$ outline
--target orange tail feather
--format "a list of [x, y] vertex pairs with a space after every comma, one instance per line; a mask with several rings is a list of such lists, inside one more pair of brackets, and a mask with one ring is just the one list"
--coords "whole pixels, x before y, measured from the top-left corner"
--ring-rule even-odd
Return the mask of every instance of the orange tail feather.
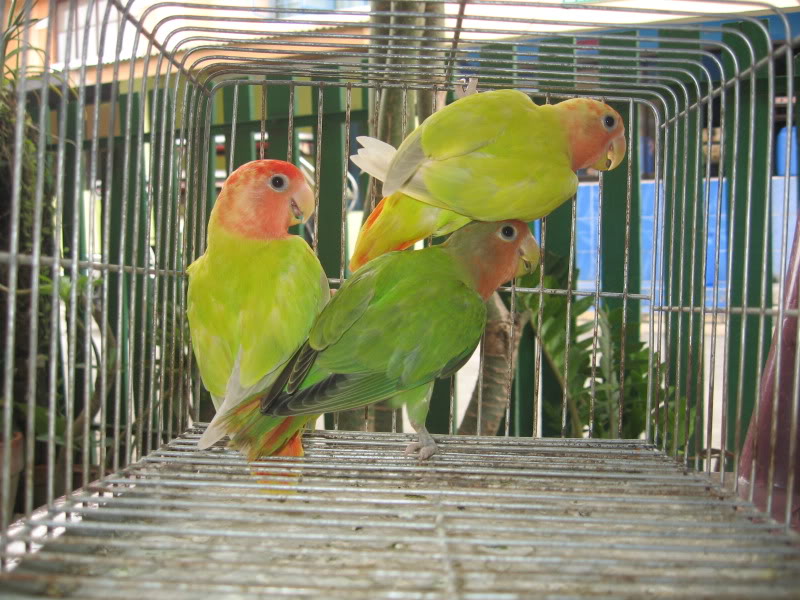
[[[284, 486], [293, 484], [297, 482], [289, 478], [300, 478], [300, 473], [296, 471], [265, 471], [252, 468], [252, 474], [259, 478], [259, 483], [271, 485], [279, 485]], [[294, 434], [279, 450], [271, 456], [300, 457], [304, 456], [304, 450], [302, 444], [302, 429]], [[285, 490], [267, 490], [267, 493], [285, 493]]]
[[[302, 434], [306, 424], [317, 416], [283, 417], [274, 417], [263, 415], [260, 411], [261, 397], [255, 396], [240, 404], [226, 415], [224, 425], [235, 447], [241, 451], [251, 463], [271, 456], [294, 457], [302, 457], [304, 453], [302, 442]], [[300, 474], [296, 471], [266, 471], [253, 467], [250, 472], [258, 478], [260, 483], [284, 486], [295, 484]], [[266, 490], [270, 493], [286, 493], [286, 490]]]
[[354, 252], [349, 265], [351, 272], [356, 270], [374, 258], [388, 252], [405, 249], [434, 232], [439, 209], [417, 201], [399, 192], [383, 198], [370, 215], [359, 232]]
[[304, 457], [304, 449], [302, 443], [302, 437], [303, 429], [295, 433], [285, 444], [281, 449], [275, 452], [274, 456], [300, 457]]
[[316, 417], [310, 416], [289, 417], [283, 418], [263, 415], [260, 411], [260, 397], [256, 396], [241, 403], [225, 416], [224, 426], [235, 447], [245, 454], [249, 461], [255, 461], [262, 457], [277, 455], [288, 456], [302, 456], [301, 433], [306, 424]]
[[368, 230], [371, 228], [382, 212], [389, 197], [385, 197], [377, 204], [371, 213], [364, 225], [364, 229]]
[[362, 227], [359, 232], [354, 252], [349, 264], [350, 271], [354, 272], [369, 261], [371, 257], [370, 254], [375, 244], [375, 240], [370, 236], [370, 232], [387, 204], [388, 197], [381, 200], [375, 207]]

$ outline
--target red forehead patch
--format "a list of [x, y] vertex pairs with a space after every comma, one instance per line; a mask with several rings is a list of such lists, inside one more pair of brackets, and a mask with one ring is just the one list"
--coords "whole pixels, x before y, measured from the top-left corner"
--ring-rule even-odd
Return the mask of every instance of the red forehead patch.
[[299, 169], [292, 164], [284, 161], [266, 159], [262, 160], [253, 161], [244, 166], [250, 167], [249, 171], [258, 176], [262, 176], [266, 177], [277, 173], [286, 175], [291, 178], [300, 175]]
[[232, 173], [226, 181], [226, 185], [235, 185], [240, 178], [245, 177], [268, 177], [276, 173], [285, 175], [291, 179], [296, 179], [302, 177], [300, 170], [294, 165], [284, 161], [268, 159], [263, 159], [249, 162], [241, 166]]

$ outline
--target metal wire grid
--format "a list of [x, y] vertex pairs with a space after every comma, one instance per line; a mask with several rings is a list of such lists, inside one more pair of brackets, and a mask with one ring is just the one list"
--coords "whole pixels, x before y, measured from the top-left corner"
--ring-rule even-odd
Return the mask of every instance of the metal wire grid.
[[441, 437], [443, 452], [437, 461], [422, 465], [401, 455], [408, 435], [316, 431], [307, 438], [308, 455], [302, 460], [280, 459], [248, 464], [237, 452], [218, 446], [201, 453], [194, 448], [201, 430], [195, 428], [143, 460], [107, 477], [59, 506], [42, 513], [12, 536], [17, 544], [45, 545], [2, 578], [5, 597], [58, 596], [89, 598], [129, 598], [145, 593], [151, 598], [252, 597], [400, 598], [567, 598], [596, 596], [633, 597], [795, 598], [800, 580], [800, 547], [734, 493], [711, 486], [706, 476], [685, 469], [656, 449], [640, 441]]
[[[292, 25], [311, 29], [303, 33], [264, 34], [255, 24], [282, 24], [272, 10], [162, 2], [140, 10], [136, 3], [105, 5], [97, 48], [117, 42], [96, 66], [86, 60], [87, 36], [83, 36], [74, 3], [68, 11], [64, 64], [78, 57], [74, 93], [64, 78], [53, 78], [46, 70], [40, 81], [19, 78], [15, 153], [20, 156], [23, 135], [24, 99], [36, 87], [41, 106], [53, 106], [58, 130], [38, 137], [34, 240], [42, 237], [43, 167], [45, 153], [55, 155], [55, 255], [42, 255], [36, 242], [31, 253], [18, 252], [20, 190], [16, 173], [12, 207], [10, 252], [0, 252], [0, 263], [9, 269], [4, 343], [4, 440], [11, 439], [14, 336], [37, 338], [39, 322], [33, 318], [26, 332], [14, 324], [18, 267], [30, 267], [33, 308], [40, 299], [50, 298], [52, 327], [57, 330], [66, 311], [66, 373], [57, 373], [58, 337], [52, 336], [48, 355], [47, 394], [50, 400], [46, 456], [49, 505], [55, 500], [53, 481], [61, 468], [72, 473], [72, 452], [58, 463], [54, 413], [59, 376], [65, 377], [66, 425], [63, 433], [64, 448], [81, 448], [82, 485], [96, 464], [100, 477], [116, 472], [173, 438], [198, 416], [199, 380], [192, 378], [186, 331], [184, 267], [203, 251], [205, 219], [215, 192], [207, 184], [215, 104], [225, 89], [233, 86], [235, 98], [254, 85], [269, 93], [288, 86], [288, 158], [294, 157], [295, 96], [309, 95], [317, 103], [315, 181], [319, 206], [323, 167], [325, 91], [344, 88], [343, 126], [349, 134], [354, 93], [364, 88], [374, 90], [369, 100], [379, 104], [382, 93], [452, 89], [463, 74], [479, 77], [480, 88], [517, 87], [547, 101], [583, 94], [627, 104], [653, 118], [659, 133], [655, 138], [656, 233], [651, 267], [655, 286], [649, 291], [628, 289], [632, 165], [627, 163], [625, 287], [621, 293], [604, 290], [598, 268], [594, 290], [506, 287], [514, 303], [518, 294], [566, 295], [569, 308], [577, 297], [589, 296], [649, 302], [648, 333], [652, 382], [673, 373], [677, 382], [691, 380], [680, 370], [685, 351], [701, 357], [710, 342], [710, 377], [698, 377], [698, 389], [723, 391], [722, 412], [735, 411], [736, 449], [727, 448], [724, 434], [717, 463], [711, 459], [711, 414], [691, 460], [686, 447], [668, 446], [665, 429], [670, 399], [659, 398], [654, 384], [648, 396], [647, 440], [660, 440], [661, 451], [677, 457], [693, 469], [718, 470], [722, 485], [737, 485], [725, 470], [737, 467], [742, 433], [742, 380], [731, 398], [723, 381], [714, 378], [714, 361], [723, 361], [723, 379], [732, 371], [742, 377], [745, 354], [739, 353], [739, 365], [729, 365], [728, 345], [722, 359], [715, 355], [717, 322], [733, 315], [756, 315], [759, 339], [768, 333], [768, 316], [780, 319], [798, 312], [787, 310], [779, 281], [777, 300], [770, 305], [766, 269], [762, 273], [757, 302], [747, 296], [751, 238], [760, 235], [766, 252], [769, 205], [765, 204], [764, 232], [745, 227], [743, 300], [732, 306], [730, 286], [723, 306], [715, 279], [711, 302], [683, 289], [684, 269], [692, 280], [721, 255], [718, 235], [713, 258], [699, 241], [698, 221], [705, 232], [713, 220], [719, 230], [722, 186], [719, 184], [716, 214], [706, 199], [698, 209], [697, 194], [708, 198], [712, 181], [748, 182], [743, 196], [733, 196], [729, 217], [749, 208], [754, 196], [769, 195], [773, 181], [766, 176], [763, 190], [750, 185], [757, 178], [753, 161], [725, 166], [724, 156], [752, 156], [760, 133], [755, 131], [756, 78], [766, 81], [767, 132], [775, 123], [776, 63], [785, 68], [785, 98], [793, 99], [793, 31], [782, 12], [765, 4], [747, 3], [754, 10], [777, 15], [786, 43], [773, 43], [770, 32], [754, 17], [737, 15], [750, 28], [744, 32], [681, 20], [702, 17], [685, 3], [682, 11], [542, 4], [536, 16], [515, 17], [483, 14], [511, 6], [525, 12], [529, 3], [460, 2], [458, 11], [439, 24], [403, 21], [403, 18], [436, 18], [436, 1], [418, 13], [352, 12], [342, 15], [296, 8]], [[102, 192], [90, 191], [100, 206], [88, 201], [89, 241], [100, 207], [102, 230], [111, 232], [112, 188], [122, 188], [118, 240], [106, 235], [85, 257], [62, 249], [59, 237], [68, 230], [74, 250], [81, 240], [78, 211], [65, 211], [70, 188], [73, 199], [86, 181], [104, 180]], [[717, 38], [697, 42], [663, 37], [664, 25], [638, 23], [630, 27], [657, 35], [578, 30], [599, 14], [679, 19], [668, 27], [686, 36], [714, 34]], [[31, 515], [33, 475], [36, 360], [27, 361], [25, 512]], [[713, 175], [702, 155], [712, 153], [711, 135], [701, 147], [703, 116], [711, 122], [714, 102], [719, 102], [720, 173]], [[93, 369], [82, 368], [78, 357], [92, 354], [92, 336], [77, 333], [80, 315], [87, 323], [95, 310], [110, 328], [101, 327]], [[92, 403], [92, 373], [101, 399], [96, 432], [88, 418], [79, 432], [73, 428], [76, 406]], [[150, 313], [112, 309], [112, 299], [125, 293], [132, 303], [153, 294]], [[548, 55], [546, 64], [527, 61], [518, 40], [546, 36], [532, 53]], [[710, 319], [711, 338], [689, 351], [681, 336], [692, 337]], [[635, 53], [628, 44], [671, 41], [671, 48]], [[86, 128], [67, 132], [72, 111], [90, 116]], [[9, 497], [9, 455], [2, 457], [2, 498]], [[101, 110], [86, 110], [101, 98], [109, 103], [109, 122], [101, 127]], [[661, 367], [654, 354], [676, 348], [676, 360]], [[229, 157], [243, 141], [236, 139], [236, 108], [230, 129]], [[786, 267], [788, 222], [781, 228], [781, 264]], [[576, 213], [572, 206], [570, 261], [575, 261]], [[69, 285], [66, 298], [58, 297], [59, 282], [86, 279], [86, 285]], [[666, 220], [680, 224], [680, 236], [665, 239]], [[766, 144], [765, 171], [771, 174], [774, 163], [771, 144]], [[789, 177], [783, 179], [783, 213], [789, 208]], [[153, 90], [150, 106], [122, 94], [138, 92], [142, 99]], [[794, 441], [797, 432], [797, 405], [788, 424]], [[601, 39], [595, 55], [581, 53], [592, 40]], [[47, 111], [40, 110], [37, 129], [47, 131]], [[499, 66], [499, 56], [515, 54], [513, 66]], [[117, 351], [142, 360], [121, 365]], [[114, 349], [114, 332], [132, 332]], [[682, 281], [680, 289], [664, 288], [665, 278]], [[120, 17], [117, 33], [107, 26], [113, 13]], [[55, 20], [49, 21], [46, 39], [56, 39]], [[89, 455], [90, 439], [96, 437], [99, 457]], [[786, 102], [786, 122], [793, 122], [793, 101]], [[734, 3], [703, 3], [722, 12]], [[696, 177], [676, 177], [679, 170], [693, 169]], [[542, 226], [542, 246], [547, 249], [547, 219]], [[50, 290], [40, 285], [39, 274], [48, 274]], [[346, 277], [342, 259], [334, 285]], [[599, 337], [597, 318], [592, 330], [595, 351]], [[478, 47], [476, 38], [490, 38], [491, 47]], [[757, 378], [765, 358], [759, 345]], [[796, 460], [796, 447], [790, 449], [790, 473]], [[46, 48], [44, 65], [57, 62]], [[691, 227], [689, 247], [679, 242]], [[562, 421], [567, 420], [566, 394], [562, 402]], [[740, 331], [743, 346], [747, 337], [747, 320]], [[532, 403], [541, 393], [537, 376]], [[798, 398], [798, 377], [794, 376], [793, 397]], [[789, 172], [790, 153], [785, 151], [785, 174]], [[562, 39], [552, 28], [570, 29]], [[777, 412], [773, 411], [772, 435], [775, 438]], [[541, 351], [533, 361], [539, 374]]]

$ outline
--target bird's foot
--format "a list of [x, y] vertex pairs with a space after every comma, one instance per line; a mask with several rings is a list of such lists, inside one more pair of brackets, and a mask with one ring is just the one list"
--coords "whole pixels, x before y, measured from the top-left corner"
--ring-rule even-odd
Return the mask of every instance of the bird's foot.
[[410, 443], [406, 448], [404, 454], [407, 456], [415, 454], [418, 460], [423, 461], [428, 459], [437, 453], [438, 448], [432, 437], [424, 428], [423, 430], [418, 432], [419, 441]]
[[469, 77], [467, 78], [461, 78], [455, 87], [455, 95], [457, 99], [477, 93], [478, 77]]

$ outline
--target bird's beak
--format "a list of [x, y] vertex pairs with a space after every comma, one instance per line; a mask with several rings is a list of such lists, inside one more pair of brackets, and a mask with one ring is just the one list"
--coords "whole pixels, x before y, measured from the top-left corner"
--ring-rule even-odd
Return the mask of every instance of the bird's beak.
[[314, 194], [310, 187], [304, 182], [296, 192], [291, 196], [290, 201], [291, 211], [293, 216], [290, 221], [290, 225], [295, 225], [306, 222], [314, 212], [315, 208], [315, 201]]
[[520, 256], [515, 277], [519, 277], [533, 272], [539, 264], [540, 258], [540, 249], [535, 239], [529, 231], [528, 234], [521, 244], [518, 251]]
[[626, 142], [624, 131], [611, 141], [607, 149], [605, 156], [603, 156], [595, 163], [591, 167], [596, 170], [601, 171], [608, 171], [617, 167], [623, 161], [626, 151]]

